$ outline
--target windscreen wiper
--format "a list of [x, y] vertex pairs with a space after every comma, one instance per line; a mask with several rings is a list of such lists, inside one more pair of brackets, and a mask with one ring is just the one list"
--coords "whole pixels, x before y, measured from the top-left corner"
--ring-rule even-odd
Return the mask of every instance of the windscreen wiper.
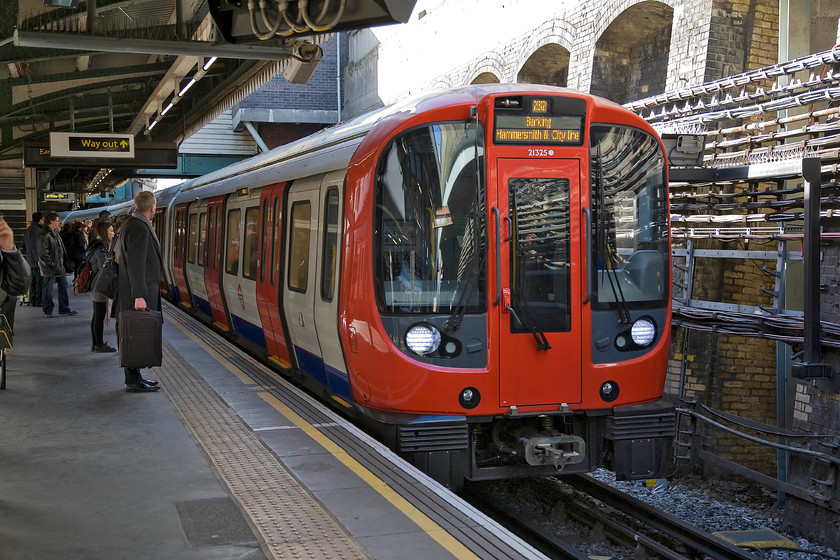
[[[480, 274], [479, 270], [482, 270], [486, 257], [483, 251], [478, 261], [477, 266], [473, 267], [458, 300], [449, 318], [444, 325], [445, 331], [456, 330], [460, 327], [470, 300], [477, 287]], [[460, 281], [455, 289], [461, 286]]]
[[599, 206], [598, 211], [597, 252], [599, 257], [606, 267], [606, 273], [616, 304], [618, 315], [618, 323], [622, 325], [631, 324], [631, 317], [628, 310], [627, 303], [622, 290], [619, 279], [615, 276], [615, 267], [616, 263], [613, 252], [610, 248], [607, 238], [607, 215], [605, 194], [602, 180], [603, 174], [603, 164], [600, 143], [597, 152], [598, 169], [596, 176], [596, 187], [598, 191]]
[[[524, 328], [533, 335], [538, 350], [549, 350], [551, 347], [544, 333], [540, 330], [530, 324], [530, 322], [526, 322], [522, 320], [510, 304], [506, 304], [506, 308], [511, 314], [520, 327]], [[523, 313], [528, 313], [528, 308], [524, 301], [519, 300], [519, 303], [522, 307]]]

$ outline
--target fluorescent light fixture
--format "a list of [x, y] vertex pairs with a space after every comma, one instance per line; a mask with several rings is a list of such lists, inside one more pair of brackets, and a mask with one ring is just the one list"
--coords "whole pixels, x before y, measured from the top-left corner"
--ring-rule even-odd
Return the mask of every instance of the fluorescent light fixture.
[[188, 84], [182, 88], [178, 95], [179, 97], [183, 97], [188, 90], [196, 83], [196, 79], [192, 78]]
[[160, 115], [161, 117], [165, 115], [169, 110], [171, 110], [174, 105], [174, 103], [173, 102], [169, 102], [169, 103], [162, 111], [161, 109]]
[[216, 61], [218, 57], [214, 56], [209, 59], [205, 63], [202, 68], [203, 71], [207, 71], [214, 62]]
[[158, 123], [158, 120], [156, 119], [149, 124], [147, 130], [151, 131]]
[[78, 5], [78, 0], [44, 0], [42, 5], [49, 7], [53, 7], [76, 8]]

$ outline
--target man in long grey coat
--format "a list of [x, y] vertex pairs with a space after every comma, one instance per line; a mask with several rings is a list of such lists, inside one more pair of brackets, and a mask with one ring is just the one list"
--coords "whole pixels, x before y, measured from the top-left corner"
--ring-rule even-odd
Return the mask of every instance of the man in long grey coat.
[[[135, 309], [144, 309], [161, 310], [160, 282], [162, 263], [160, 244], [151, 221], [156, 211], [156, 199], [151, 191], [142, 191], [134, 197], [135, 210], [119, 230], [120, 244], [118, 293], [113, 306], [114, 315], [118, 318], [120, 312]], [[125, 392], [153, 392], [159, 389], [158, 382], [143, 378], [139, 368], [125, 368]]]

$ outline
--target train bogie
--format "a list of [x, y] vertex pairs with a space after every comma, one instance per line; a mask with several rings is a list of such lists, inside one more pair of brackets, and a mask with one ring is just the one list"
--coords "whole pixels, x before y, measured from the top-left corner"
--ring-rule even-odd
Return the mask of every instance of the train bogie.
[[322, 394], [431, 476], [456, 488], [465, 480], [587, 471], [608, 463], [622, 479], [663, 476], [668, 463], [673, 432], [673, 407], [662, 399], [670, 322], [670, 266], [666, 164], [661, 142], [645, 122], [614, 104], [568, 90], [530, 85], [487, 85], [433, 94], [369, 115], [185, 184], [165, 204], [160, 239], [171, 246], [164, 263], [170, 298], [294, 378]]

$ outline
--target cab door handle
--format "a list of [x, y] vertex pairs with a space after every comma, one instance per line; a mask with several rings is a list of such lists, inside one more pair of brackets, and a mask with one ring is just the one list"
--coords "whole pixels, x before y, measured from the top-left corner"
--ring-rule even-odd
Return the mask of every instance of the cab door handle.
[[496, 272], [496, 298], [493, 304], [495, 306], [499, 305], [502, 297], [501, 276], [501, 218], [499, 209], [495, 206], [491, 208], [494, 215], [495, 227]]

